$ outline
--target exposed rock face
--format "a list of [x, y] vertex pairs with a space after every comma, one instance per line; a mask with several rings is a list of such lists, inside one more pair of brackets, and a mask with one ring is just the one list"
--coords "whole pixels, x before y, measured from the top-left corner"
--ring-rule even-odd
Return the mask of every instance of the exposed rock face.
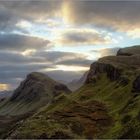
[[41, 73], [34, 72], [30, 74], [27, 77], [20, 85], [15, 91], [13, 95], [10, 99], [12, 101], [16, 101], [20, 100], [31, 101], [35, 99], [39, 100], [42, 96], [53, 96], [58, 95], [63, 92], [68, 93], [70, 93], [70, 90], [64, 85], [58, 83], [47, 76]]
[[92, 64], [90, 68], [90, 70], [87, 77], [86, 83], [95, 82], [96, 82], [97, 78], [98, 80], [98, 75], [101, 73], [107, 73], [107, 77], [111, 80], [115, 80], [119, 79], [121, 71], [121, 70], [117, 68], [110, 64], [100, 63], [96, 62]]
[[133, 92], [140, 92], [140, 75], [138, 76], [137, 76], [133, 83]]
[[[98, 79], [98, 75], [101, 73], [106, 73], [108, 78], [111, 80], [121, 80], [122, 84], [126, 85], [127, 83], [128, 85], [129, 80], [128, 78], [123, 75], [123, 76], [122, 75], [123, 71], [127, 72], [128, 71], [134, 73], [134, 71], [139, 70], [140, 66], [140, 46], [136, 46], [132, 47], [121, 49], [118, 51], [117, 56], [110, 56], [104, 57], [100, 59], [96, 62], [95, 62], [91, 65], [90, 70], [87, 77], [86, 82], [87, 83], [94, 83]], [[120, 77], [124, 77], [122, 78], [124, 79], [120, 78]], [[125, 80], [124, 78], [125, 77]]]

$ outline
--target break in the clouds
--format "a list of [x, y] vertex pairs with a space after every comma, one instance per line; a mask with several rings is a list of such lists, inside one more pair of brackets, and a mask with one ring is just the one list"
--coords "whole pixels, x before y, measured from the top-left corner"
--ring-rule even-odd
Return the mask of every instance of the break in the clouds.
[[115, 55], [119, 47], [122, 47], [139, 44], [140, 32], [140, 1], [90, 1], [84, 0], [80, 1], [72, 0], [49, 0], [45, 1], [33, 0], [17, 1], [13, 0], [6, 0], [4, 1], [0, 1], [0, 89], [15, 88], [20, 81], [29, 73], [33, 71], [40, 71], [48, 74], [57, 80], [70, 81], [75, 78], [77, 79], [84, 71], [88, 70], [90, 64], [94, 61], [103, 56], [110, 55]]

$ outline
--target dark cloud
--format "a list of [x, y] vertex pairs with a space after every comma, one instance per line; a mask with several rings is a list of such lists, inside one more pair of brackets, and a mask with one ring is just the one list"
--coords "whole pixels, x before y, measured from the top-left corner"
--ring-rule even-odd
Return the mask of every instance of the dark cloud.
[[20, 64], [23, 63], [21, 64], [34, 63], [45, 62], [47, 61], [42, 58], [43, 57], [39, 57], [25, 56], [23, 55], [18, 52], [10, 51], [0, 51], [0, 63], [3, 64], [14, 64], [12, 65], [16, 64]]
[[42, 47], [46, 47], [50, 42], [47, 40], [46, 40], [36, 37], [29, 36], [16, 34], [0, 34], [0, 50], [20, 50], [31, 49], [29, 48], [33, 49], [37, 49]]
[[[39, 63], [34, 64], [30, 64], [26, 63], [28, 64], [21, 64], [15, 65], [11, 64], [10, 66], [10, 64], [8, 65], [4, 64], [0, 66], [0, 70], [6, 73], [15, 72], [15, 73], [19, 71], [22, 72], [22, 71], [25, 72], [31, 72], [36, 70], [37, 71], [44, 69], [51, 68], [55, 68], [55, 66], [50, 64], [43, 63], [41, 64], [42, 63], [37, 64]], [[0, 76], [1, 78], [3, 75]]]
[[56, 64], [61, 65], [74, 66], [78, 66], [89, 67], [90, 65], [93, 61], [94, 60], [90, 60], [81, 58], [77, 59], [79, 58], [75, 59], [65, 60], [63, 60], [56, 63]]
[[76, 59], [87, 59], [87, 55], [85, 55], [81, 53], [68, 52], [56, 51], [38, 51], [34, 54], [32, 54], [34, 55], [32, 56], [43, 57], [48, 61], [50, 61], [54, 63], [57, 62], [65, 60], [69, 60], [73, 59], [71, 60]]
[[[24, 1], [18, 0], [20, 1], [11, 0], [9, 1], [0, 1], [0, 7], [4, 9], [5, 10], [6, 8], [6, 10], [3, 15], [7, 13], [8, 17], [12, 19], [13, 17], [17, 19], [18, 20], [22, 19], [26, 19], [30, 21], [36, 20], [41, 18], [45, 19], [52, 16], [55, 16], [56, 12], [58, 15], [58, 11], [60, 11], [61, 10], [62, 0], [55, 0], [49, 1], [51, 0], [44, 1], [28, 0]], [[6, 20], [7, 21], [10, 19]]]
[[140, 23], [139, 25], [140, 19], [140, 15], [137, 13], [140, 13], [140, 2], [138, 1], [74, 1], [70, 0], [72, 1], [65, 1], [65, 6], [67, 6], [67, 14], [63, 14], [67, 17], [64, 17], [69, 21], [75, 24], [91, 24], [95, 25], [99, 27], [103, 27], [115, 29], [123, 30], [138, 26], [139, 27], [140, 27]]
[[24, 19], [25, 20], [32, 22], [38, 22], [39, 20], [46, 21], [47, 18], [61, 17], [61, 18], [65, 19], [70, 22], [76, 24], [91, 24], [95, 25], [99, 27], [111, 28], [112, 29], [125, 30], [131, 28], [133, 29], [135, 26], [140, 27], [140, 15], [139, 17], [140, 9], [140, 2], [138, 1], [86, 1], [88, 0], [83, 1], [79, 1], [71, 0], [67, 1], [63, 0], [35, 1], [37, 0], [16, 1], [13, 0], [9, 1], [0, 1], [0, 29], [9, 29], [13, 30], [16, 29], [20, 30], [14, 25], [18, 22]]
[[62, 1], [60, 0], [45, 1], [27, 0], [23, 1], [19, 0], [18, 1], [12, 0], [8, 1], [6, 0], [4, 1], [0, 1], [0, 30], [6, 32], [19, 31], [24, 33], [28, 33], [27, 30], [16, 26], [17, 23], [23, 20], [29, 21], [31, 23], [36, 22], [36, 23], [40, 20], [45, 21], [47, 18], [52, 17], [56, 17], [56, 14], [58, 17], [58, 14], [61, 10]]
[[80, 44], [85, 45], [95, 45], [103, 43], [103, 44], [110, 43], [112, 42], [111, 38], [106, 34], [107, 35], [104, 35], [100, 33], [95, 30], [90, 29], [86, 30], [83, 29], [79, 30], [73, 30], [63, 33], [61, 39], [57, 41], [64, 45], [82, 45]]
[[3, 31], [7, 31], [14, 30], [15, 29], [15, 25], [18, 20], [18, 17], [14, 14], [8, 9], [4, 8], [1, 4], [0, 7], [0, 30]]
[[9, 9], [13, 12], [15, 13], [18, 12], [18, 14], [25, 17], [29, 17], [32, 18], [30, 17], [36, 18], [38, 16], [43, 16], [41, 15], [45, 16], [45, 17], [54, 15], [59, 9], [60, 12], [61, 6], [63, 1], [61, 0], [55, 0], [49, 1], [51, 0], [44, 1], [28, 0], [24, 1], [18, 0], [20, 1], [11, 0], [9, 1], [1, 1], [0, 4], [5, 8]]

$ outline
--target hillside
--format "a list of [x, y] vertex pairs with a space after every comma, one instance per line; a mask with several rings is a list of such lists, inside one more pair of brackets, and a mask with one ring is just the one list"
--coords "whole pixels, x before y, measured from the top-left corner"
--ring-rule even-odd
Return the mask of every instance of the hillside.
[[[139, 110], [140, 102], [140, 54], [137, 50], [137, 54], [133, 53], [133, 48], [139, 50], [140, 48], [139, 46], [126, 49], [121, 49], [122, 55], [118, 52], [117, 56], [110, 56], [102, 58], [92, 64], [89, 71], [87, 78], [84, 85], [80, 89], [73, 93], [69, 95], [65, 94], [61, 94], [55, 98], [49, 106], [45, 106], [38, 111], [38, 112], [21, 123], [14, 132], [9, 135], [9, 138], [54, 138], [101, 138], [125, 138], [136, 139], [140, 138], [140, 108]], [[127, 55], [130, 51], [132, 55]], [[125, 50], [127, 50], [127, 54], [126, 55]]]
[[0, 138], [4, 138], [7, 134], [12, 133], [9, 131], [13, 131], [12, 129], [16, 126], [16, 122], [17, 122], [26, 118], [35, 113], [40, 108], [44, 106], [47, 106], [54, 100], [52, 99], [62, 93], [67, 94], [69, 94], [71, 91], [64, 85], [57, 82], [53, 80], [49, 77], [48, 76], [41, 73], [34, 72], [30, 74], [29, 73], [26, 78], [14, 92], [12, 96], [8, 99], [4, 100], [0, 102], [0, 125], [2, 125], [4, 126], [0, 128]]
[[[140, 138], [140, 108], [139, 110], [140, 102], [140, 54], [139, 47], [133, 46], [135, 47], [126, 48], [122, 49], [118, 51], [117, 56], [108, 56], [100, 59], [92, 64], [88, 73], [85, 83], [81, 88], [74, 92], [70, 94], [60, 94], [54, 97], [52, 101], [49, 105], [45, 105], [38, 110], [34, 115], [30, 115], [26, 120], [17, 121], [16, 125], [12, 131], [5, 136], [7, 138], [15, 138], [17, 139], [22, 138], [26, 139], [30, 138], [35, 139], [40, 139], [49, 138], [53, 139], [60, 138], [77, 138], [105, 138], [109, 139], [113, 138], [115, 139], [119, 138], [138, 139]], [[10, 98], [18, 101], [22, 99], [27, 100], [24, 96], [20, 99], [20, 96], [17, 96], [19, 92], [16, 90], [14, 98]], [[137, 49], [136, 54], [133, 50]], [[20, 86], [21, 88], [26, 87], [24, 86]], [[124, 53], [120, 54], [120, 51]], [[34, 88], [36, 87], [30, 86]]]

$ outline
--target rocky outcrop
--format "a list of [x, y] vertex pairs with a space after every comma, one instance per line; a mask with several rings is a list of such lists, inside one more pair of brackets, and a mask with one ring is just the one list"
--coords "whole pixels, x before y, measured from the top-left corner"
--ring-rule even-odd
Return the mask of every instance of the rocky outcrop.
[[[100, 73], [106, 73], [108, 78], [111, 80], [120, 80], [125, 86], [129, 81], [129, 80], [126, 76], [122, 75], [123, 71], [125, 71], [127, 73], [128, 70], [128, 74], [130, 72], [134, 74], [134, 71], [139, 70], [140, 66], [140, 46], [134, 46], [132, 47], [121, 49], [118, 51], [117, 56], [110, 56], [104, 57], [100, 59], [92, 64], [91, 65], [86, 81], [86, 83], [92, 83], [96, 82], [99, 77]], [[122, 76], [123, 78], [123, 79], [121, 78]], [[124, 78], [125, 76], [125, 80]]]
[[36, 99], [38, 100], [42, 97], [46, 96], [46, 98], [49, 97], [55, 96], [61, 94], [62, 92], [66, 93], [70, 93], [70, 91], [65, 85], [57, 83], [57, 82], [48, 77], [48, 76], [41, 73], [35, 72], [32, 73], [27, 76], [27, 77], [14, 92], [12, 97], [9, 99], [12, 101], [18, 101], [22, 100], [27, 101], [31, 101]]
[[87, 77], [86, 83], [96, 82], [97, 78], [98, 80], [98, 75], [101, 73], [106, 73], [108, 78], [111, 80], [115, 80], [119, 79], [119, 78], [121, 74], [121, 70], [118, 68], [117, 68], [114, 66], [110, 64], [100, 63], [101, 62], [96, 62], [92, 64], [90, 68], [90, 70]]

